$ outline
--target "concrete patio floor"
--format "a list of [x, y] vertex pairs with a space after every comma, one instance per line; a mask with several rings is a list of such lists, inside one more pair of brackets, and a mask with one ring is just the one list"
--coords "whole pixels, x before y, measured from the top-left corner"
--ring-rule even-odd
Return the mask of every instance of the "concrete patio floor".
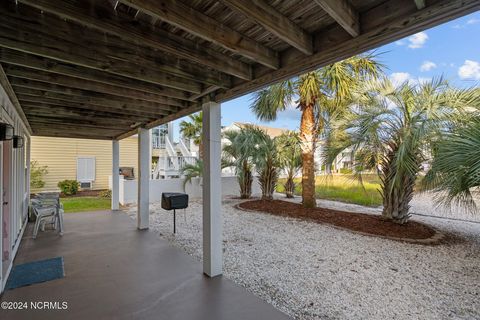
[[0, 311], [2, 319], [180, 319], [206, 319], [210, 320], [223, 319], [235, 320], [262, 319], [289, 319], [287, 316], [224, 277], [209, 278], [203, 275], [201, 265], [151, 232], [147, 231], [137, 231], [133, 221], [124, 213], [111, 212], [72, 213], [65, 215], [65, 225], [66, 231], [63, 237], [52, 231], [40, 233], [36, 240], [31, 238], [31, 225], [26, 230], [14, 265], [63, 255], [66, 276], [60, 279], [7, 291], [1, 296], [1, 301], [21, 302], [40, 301], [67, 303], [69, 307], [65, 310], [32, 310]]

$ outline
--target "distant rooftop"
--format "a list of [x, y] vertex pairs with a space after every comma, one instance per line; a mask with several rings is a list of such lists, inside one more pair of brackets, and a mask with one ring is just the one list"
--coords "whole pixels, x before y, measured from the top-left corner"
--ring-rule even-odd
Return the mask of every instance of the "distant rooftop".
[[242, 128], [248, 125], [254, 125], [259, 128], [265, 131], [270, 137], [274, 138], [286, 132], [290, 131], [291, 130], [281, 128], [277, 128], [259, 125], [251, 123], [245, 123], [237, 122], [233, 122], [233, 125], [238, 127], [241, 128]]

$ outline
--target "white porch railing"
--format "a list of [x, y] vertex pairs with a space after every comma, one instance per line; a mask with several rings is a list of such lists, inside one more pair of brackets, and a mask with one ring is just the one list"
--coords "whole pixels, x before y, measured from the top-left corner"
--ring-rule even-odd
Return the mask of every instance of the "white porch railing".
[[197, 158], [193, 156], [186, 157], [180, 156], [168, 156], [166, 157], [160, 157], [155, 168], [152, 173], [152, 179], [158, 179], [170, 177], [178, 177], [183, 176], [181, 172], [185, 165], [190, 164], [196, 164]]
[[178, 145], [183, 157], [188, 157], [192, 156], [192, 155], [183, 138], [181, 138]]
[[165, 136], [165, 145], [168, 155], [171, 157], [177, 156], [177, 154], [174, 147], [172, 143], [168, 137], [169, 136]]

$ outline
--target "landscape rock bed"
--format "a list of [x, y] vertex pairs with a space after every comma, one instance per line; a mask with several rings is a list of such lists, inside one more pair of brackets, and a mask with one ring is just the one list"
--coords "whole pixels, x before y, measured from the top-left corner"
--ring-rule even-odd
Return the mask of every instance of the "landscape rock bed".
[[414, 221], [410, 221], [403, 225], [384, 220], [381, 216], [377, 215], [352, 212], [321, 208], [304, 208], [301, 204], [279, 200], [253, 200], [240, 203], [237, 207], [240, 209], [257, 211], [282, 216], [294, 218], [305, 219], [315, 222], [329, 224], [341, 228], [367, 235], [378, 236], [395, 240], [405, 241], [428, 240], [428, 243], [434, 243], [434, 240], [442, 240], [442, 235], [438, 231], [424, 224]]
[[[413, 220], [431, 225], [442, 232], [459, 234], [466, 241], [432, 246], [417, 245], [358, 234], [334, 228], [328, 225], [297, 219], [256, 212], [246, 212], [234, 208], [243, 200], [223, 199], [224, 276], [230, 279], [277, 308], [297, 319], [480, 319], [480, 224], [419, 217], [414, 216]], [[189, 209], [177, 211], [177, 235], [172, 235], [172, 213], [162, 210], [159, 203], [151, 204], [150, 229], [173, 245], [182, 249], [200, 262], [202, 257], [202, 206], [200, 200], [191, 200]], [[135, 218], [136, 208], [131, 206], [129, 213]], [[335, 202], [328, 202], [333, 207]]]

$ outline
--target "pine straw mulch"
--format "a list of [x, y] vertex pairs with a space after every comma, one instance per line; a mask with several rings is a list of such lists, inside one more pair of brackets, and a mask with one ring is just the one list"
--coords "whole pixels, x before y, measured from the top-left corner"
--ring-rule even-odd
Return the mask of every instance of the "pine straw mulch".
[[237, 205], [239, 209], [264, 212], [274, 215], [314, 221], [318, 223], [328, 224], [338, 228], [345, 229], [365, 235], [374, 236], [400, 241], [432, 245], [447, 242], [452, 242], [453, 236], [444, 234], [433, 228], [425, 224], [414, 221], [408, 221], [405, 225], [400, 225], [384, 219], [379, 215], [366, 214], [342, 211], [323, 208], [304, 208], [301, 204], [278, 200], [254, 200], [242, 202]]

